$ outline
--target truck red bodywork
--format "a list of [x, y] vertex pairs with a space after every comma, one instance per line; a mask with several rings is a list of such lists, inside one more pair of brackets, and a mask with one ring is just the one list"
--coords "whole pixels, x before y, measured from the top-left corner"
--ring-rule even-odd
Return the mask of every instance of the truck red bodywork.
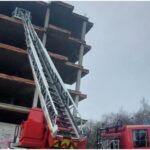
[[19, 147], [34, 148], [68, 148], [66, 149], [73, 148], [79, 148], [81, 149], [86, 148], [86, 138], [76, 139], [67, 138], [56, 136], [54, 137], [51, 131], [47, 128], [42, 109], [36, 108], [32, 108], [29, 114], [27, 121], [22, 122], [21, 126], [20, 127], [19, 141], [18, 145]]
[[[106, 140], [110, 139], [111, 140], [111, 139], [119, 139], [120, 142], [120, 146], [119, 147], [123, 149], [137, 149], [140, 148], [140, 149], [150, 149], [150, 125], [125, 125], [121, 127], [118, 127], [118, 128], [112, 128], [112, 129], [110, 129], [105, 132], [101, 134], [101, 136], [103, 139], [106, 139]], [[142, 139], [142, 136], [144, 136], [144, 140], [143, 141], [141, 140]], [[142, 144], [140, 145], [140, 144], [138, 144], [138, 142], [141, 142]], [[140, 135], [140, 132], [144, 135]], [[146, 146], [142, 146], [142, 144]], [[142, 143], [142, 142], [145, 142], [145, 143]], [[141, 137], [139, 138], [139, 136]], [[138, 133], [136, 134], [136, 133]], [[139, 139], [139, 141], [138, 140]], [[144, 136], [145, 135], [145, 136]], [[141, 138], [141, 139], [140, 138]], [[141, 141], [140, 140], [141, 140]]]

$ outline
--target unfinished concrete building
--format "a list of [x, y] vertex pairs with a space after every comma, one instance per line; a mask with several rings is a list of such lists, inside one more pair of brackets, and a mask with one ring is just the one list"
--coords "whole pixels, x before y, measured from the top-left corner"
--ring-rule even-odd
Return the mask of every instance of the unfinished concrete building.
[[32, 73], [28, 59], [26, 50], [26, 46], [24, 32], [22, 22], [11, 17], [13, 11], [16, 7], [20, 7], [26, 9], [30, 11], [32, 16], [32, 22], [36, 31], [46, 48], [65, 84], [69, 84], [70, 85], [74, 83], [76, 84], [75, 89], [68, 89], [77, 105], [79, 101], [86, 99], [87, 95], [82, 93], [80, 90], [80, 82], [81, 78], [88, 74], [89, 70], [83, 67], [82, 60], [83, 62], [83, 57], [91, 48], [91, 46], [87, 45], [85, 41], [85, 37], [86, 33], [90, 30], [93, 25], [88, 19], [88, 18], [80, 15], [73, 12], [74, 7], [68, 4], [61, 2], [54, 2], [49, 3], [41, 2], [23, 2], [19, 1], [15, 2], [1, 1], [0, 4], [0, 122], [4, 122], [8, 123], [19, 124], [23, 120], [25, 120], [30, 109], [30, 108], [35, 107], [40, 105], [36, 96], [35, 86], [33, 78]]

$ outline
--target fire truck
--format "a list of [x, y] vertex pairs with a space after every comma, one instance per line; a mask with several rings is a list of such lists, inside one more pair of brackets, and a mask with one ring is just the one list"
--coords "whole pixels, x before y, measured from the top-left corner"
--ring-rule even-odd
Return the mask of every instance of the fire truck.
[[74, 101], [70, 95], [63, 82], [45, 47], [43, 45], [36, 32], [35, 31], [33, 26], [31, 22], [31, 16], [30, 12], [24, 9], [20, 8], [15, 8], [12, 14], [14, 18], [21, 20], [23, 24], [26, 41], [28, 56], [33, 75], [41, 105], [41, 108], [32, 108], [29, 114], [28, 119], [21, 124], [16, 130], [14, 138], [14, 142], [10, 144], [10, 148], [70, 148], [79, 148], [81, 149], [86, 147], [86, 137], [83, 133], [83, 129], [82, 118]]
[[102, 128], [97, 130], [97, 148], [106, 149], [150, 149], [150, 125], [123, 125], [118, 122], [115, 126], [105, 127], [107, 128]]

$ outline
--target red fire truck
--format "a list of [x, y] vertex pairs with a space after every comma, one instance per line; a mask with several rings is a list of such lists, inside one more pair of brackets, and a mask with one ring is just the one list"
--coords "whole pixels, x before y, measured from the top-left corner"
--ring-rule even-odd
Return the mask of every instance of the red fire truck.
[[97, 143], [97, 148], [108, 149], [140, 149], [150, 149], [150, 125], [118, 125], [114, 126], [101, 129], [98, 130]]

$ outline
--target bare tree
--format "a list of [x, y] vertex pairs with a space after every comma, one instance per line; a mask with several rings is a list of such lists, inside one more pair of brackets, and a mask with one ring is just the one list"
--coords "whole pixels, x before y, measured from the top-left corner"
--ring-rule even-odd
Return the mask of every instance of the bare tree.
[[121, 107], [119, 111], [117, 112], [119, 113], [112, 113], [103, 115], [102, 121], [100, 122], [102, 122], [104, 126], [111, 125], [117, 124], [115, 123], [119, 120], [121, 120], [123, 124], [127, 125], [128, 124], [132, 124], [132, 118], [131, 120], [132, 116], [131, 118], [132, 115], [129, 114], [125, 111], [124, 111], [122, 107]]
[[91, 148], [89, 149], [93, 148], [96, 148], [97, 140], [97, 129], [101, 127], [101, 122], [97, 121], [90, 120], [85, 124], [84, 128], [87, 138], [87, 148]]
[[144, 98], [139, 102], [141, 103], [141, 107], [140, 108], [134, 115], [134, 120], [135, 124], [143, 124], [150, 123], [150, 105], [149, 105], [147, 100]]

